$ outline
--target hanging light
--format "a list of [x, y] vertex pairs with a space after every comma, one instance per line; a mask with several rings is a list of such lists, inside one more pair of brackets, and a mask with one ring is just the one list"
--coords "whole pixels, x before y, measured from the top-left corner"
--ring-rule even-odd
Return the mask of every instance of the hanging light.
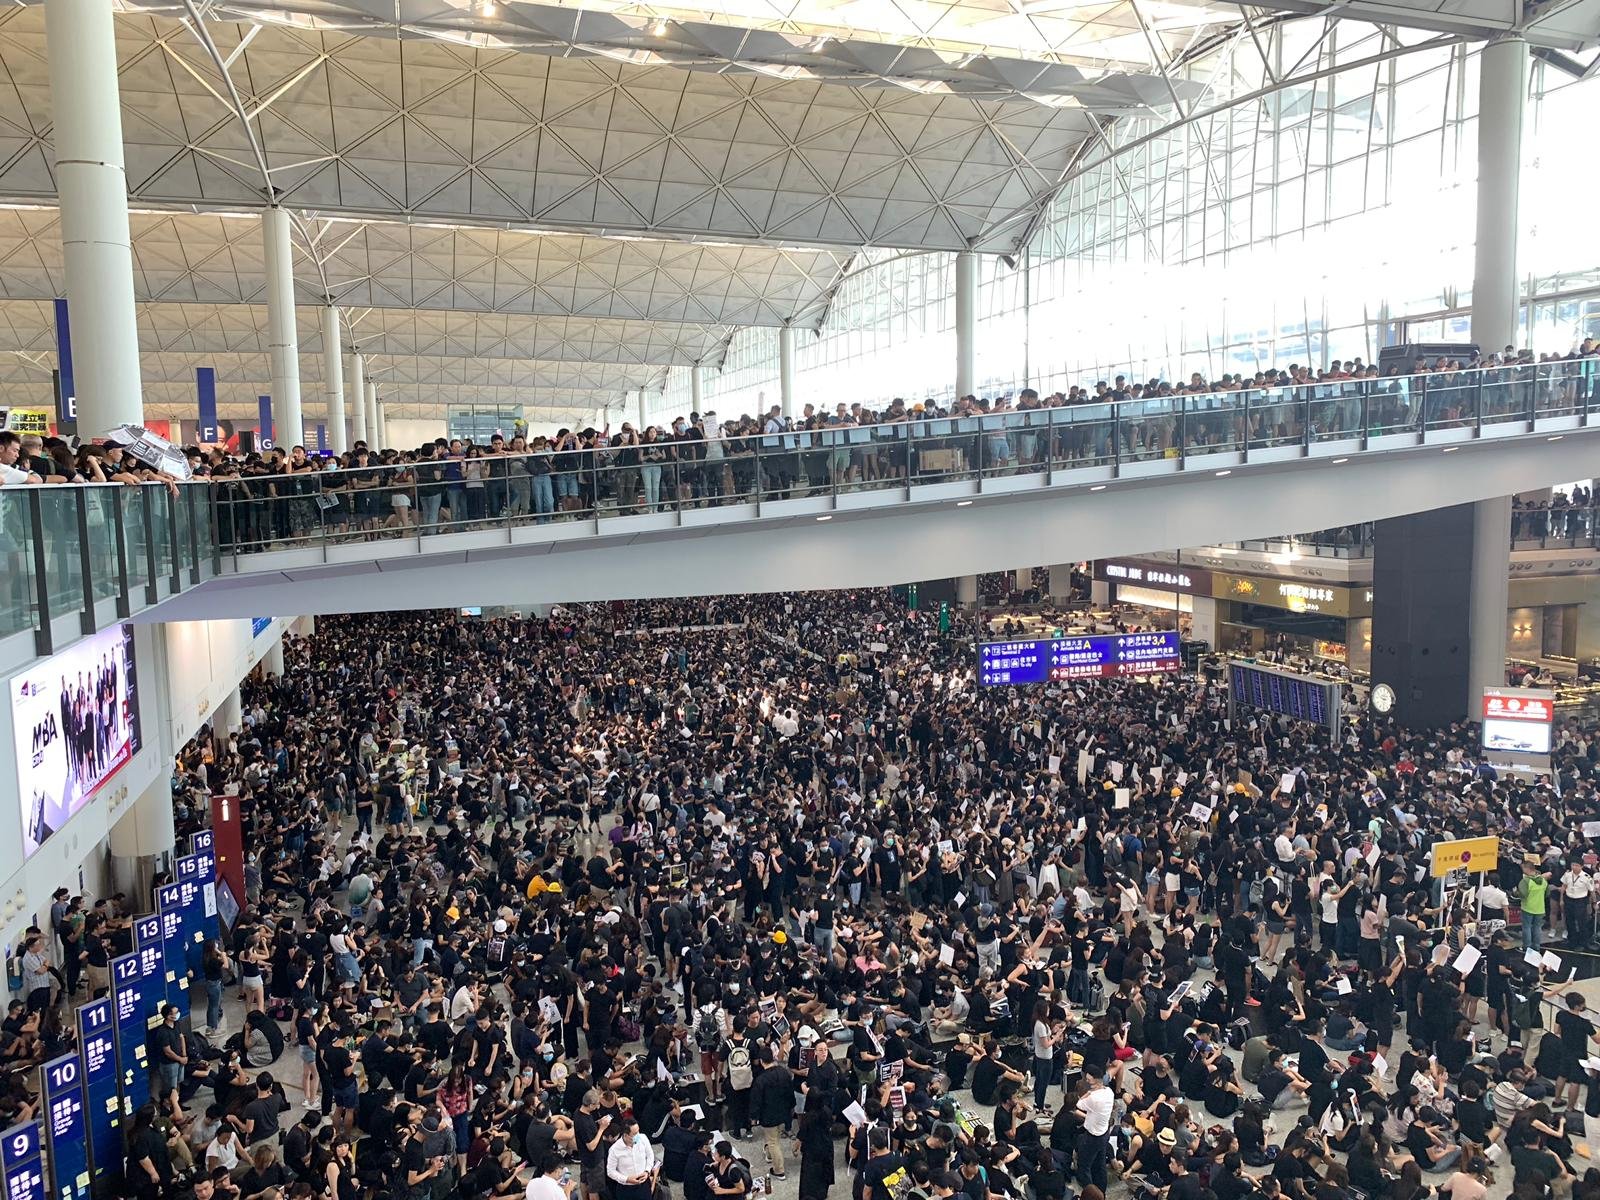
[[665, 36], [668, 29], [667, 22], [663, 19], [658, 18], [652, 27], [652, 31], [655, 36]]

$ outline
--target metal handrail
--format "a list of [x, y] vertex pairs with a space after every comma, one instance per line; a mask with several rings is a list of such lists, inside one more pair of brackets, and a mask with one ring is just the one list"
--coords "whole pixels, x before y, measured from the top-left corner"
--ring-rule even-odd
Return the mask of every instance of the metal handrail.
[[[35, 655], [50, 655], [68, 640], [101, 629], [216, 575], [221, 566], [213, 521], [199, 482], [173, 490], [165, 483], [6, 486], [0, 493], [0, 561], [6, 586], [0, 588], [0, 638], [32, 632]], [[165, 517], [165, 529], [157, 531], [158, 515]]]
[[[1093, 466], [1115, 477], [1146, 472], [1158, 460], [1181, 472], [1195, 456], [1244, 463], [1380, 449], [1431, 438], [1482, 437], [1485, 429], [1517, 433], [1548, 417], [1588, 417], [1600, 407], [1600, 357], [1550, 363], [1103, 401], [983, 414], [915, 414], [896, 422], [740, 434], [734, 437], [475, 457], [427, 458], [372, 466], [218, 479], [213, 501], [220, 541], [236, 558], [265, 549], [597, 518], [604, 516], [748, 505], [755, 507], [800, 496], [827, 496], [836, 507], [842, 495], [943, 482], [1030, 474], [1055, 483], [1059, 474]], [[713, 444], [720, 457], [704, 457]]]

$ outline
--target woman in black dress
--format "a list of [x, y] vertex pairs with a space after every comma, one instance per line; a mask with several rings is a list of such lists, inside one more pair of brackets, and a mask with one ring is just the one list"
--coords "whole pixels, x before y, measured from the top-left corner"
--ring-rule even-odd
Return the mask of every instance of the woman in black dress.
[[800, 1200], [825, 1200], [834, 1181], [834, 1145], [831, 1128], [831, 1116], [825, 1105], [809, 1105], [801, 1117], [797, 1137], [797, 1147], [801, 1162], [798, 1192]]

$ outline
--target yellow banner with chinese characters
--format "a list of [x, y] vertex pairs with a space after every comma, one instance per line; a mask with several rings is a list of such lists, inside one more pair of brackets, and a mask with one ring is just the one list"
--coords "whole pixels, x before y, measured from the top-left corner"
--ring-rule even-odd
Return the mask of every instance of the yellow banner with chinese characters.
[[51, 410], [40, 408], [12, 407], [0, 407], [0, 429], [25, 434], [48, 435], [50, 431]]
[[1431, 873], [1434, 878], [1442, 877], [1455, 870], [1464, 870], [1470, 873], [1479, 873], [1497, 869], [1500, 838], [1491, 836], [1476, 838], [1437, 842], [1433, 845]]

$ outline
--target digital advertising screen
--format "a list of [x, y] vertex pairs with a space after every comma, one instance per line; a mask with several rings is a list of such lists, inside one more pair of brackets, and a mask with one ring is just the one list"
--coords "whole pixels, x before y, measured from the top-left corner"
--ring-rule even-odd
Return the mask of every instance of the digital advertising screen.
[[86, 1119], [81, 1063], [77, 1055], [65, 1055], [44, 1063], [42, 1070], [45, 1130], [49, 1155], [50, 1172], [53, 1184], [50, 1194], [57, 1200], [82, 1200], [90, 1194], [90, 1178], [85, 1131]]
[[108, 997], [78, 1006], [76, 1010], [83, 1075], [90, 1161], [97, 1180], [110, 1180], [122, 1174], [123, 1144], [120, 1130], [122, 1118], [113, 1004]]
[[979, 683], [985, 687], [1179, 672], [1182, 665], [1181, 637], [1175, 630], [1133, 634], [1095, 635], [1049, 639], [984, 643], [979, 646]]
[[1484, 751], [1546, 755], [1550, 754], [1554, 716], [1554, 692], [1538, 689], [1485, 688], [1483, 697], [1481, 738]]
[[3, 1168], [4, 1197], [8, 1200], [44, 1200], [47, 1194], [41, 1150], [39, 1126], [37, 1121], [28, 1121], [11, 1127], [0, 1134], [0, 1164]]
[[125, 624], [108, 629], [41, 663], [10, 681], [16, 768], [22, 807], [24, 857], [29, 857], [56, 832], [142, 747], [132, 625]]

